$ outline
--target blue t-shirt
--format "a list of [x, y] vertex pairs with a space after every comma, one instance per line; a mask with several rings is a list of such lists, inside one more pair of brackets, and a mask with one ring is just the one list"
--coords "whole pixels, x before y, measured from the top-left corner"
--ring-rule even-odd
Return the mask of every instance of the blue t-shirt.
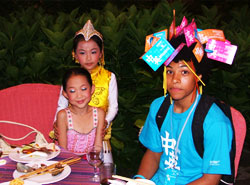
[[[203, 173], [212, 174], [231, 174], [230, 161], [230, 152], [232, 140], [232, 129], [230, 121], [224, 114], [220, 108], [215, 104], [212, 105], [204, 121], [203, 127], [204, 133], [204, 153], [203, 158], [200, 157], [195, 148], [192, 135], [192, 122], [196, 106], [191, 114], [181, 136], [178, 149], [176, 162], [174, 165], [174, 155], [177, 142], [179, 136], [187, 117], [193, 106], [192, 104], [189, 109], [182, 113], [177, 113], [173, 112], [173, 104], [169, 106], [169, 110], [163, 123], [159, 133], [155, 117], [165, 97], [161, 97], [156, 99], [155, 99], [151, 105], [146, 121], [139, 138], [140, 142], [147, 148], [154, 152], [163, 152], [160, 161], [159, 168], [152, 179], [157, 185], [165, 184], [166, 173], [166, 169], [175, 165], [175, 167], [178, 171], [178, 175], [176, 179], [176, 185], [180, 185], [187, 184], [201, 177]], [[201, 96], [199, 94], [198, 100], [199, 102]]]

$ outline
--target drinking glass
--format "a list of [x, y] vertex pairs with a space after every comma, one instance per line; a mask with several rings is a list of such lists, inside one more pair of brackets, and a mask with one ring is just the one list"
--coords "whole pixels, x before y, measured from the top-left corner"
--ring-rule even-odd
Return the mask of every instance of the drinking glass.
[[112, 184], [109, 181], [109, 179], [114, 180], [112, 177], [113, 174], [114, 176], [115, 170], [115, 165], [112, 163], [103, 163], [100, 167], [100, 184], [103, 185], [107, 185]]
[[92, 181], [96, 182], [100, 182], [100, 177], [98, 173], [97, 168], [99, 166], [103, 163], [103, 156], [102, 147], [92, 146], [94, 147], [91, 147], [86, 156], [87, 158], [88, 163], [92, 166], [94, 167], [94, 176], [90, 179], [92, 179]]

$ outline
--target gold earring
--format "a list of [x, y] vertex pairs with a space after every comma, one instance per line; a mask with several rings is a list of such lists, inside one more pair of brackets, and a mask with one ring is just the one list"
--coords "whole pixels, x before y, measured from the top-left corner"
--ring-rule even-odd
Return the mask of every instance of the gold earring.
[[79, 63], [80, 62], [76, 59], [75, 54], [75, 53], [76, 52], [72, 51], [72, 60], [76, 61], [75, 62], [75, 63]]
[[79, 64], [78, 63], [80, 62], [76, 59], [75, 58], [75, 63]]

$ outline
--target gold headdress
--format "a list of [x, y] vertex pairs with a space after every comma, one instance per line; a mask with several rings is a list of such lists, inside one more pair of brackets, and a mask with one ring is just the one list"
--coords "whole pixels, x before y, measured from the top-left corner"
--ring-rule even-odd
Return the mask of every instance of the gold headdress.
[[91, 24], [91, 20], [88, 20], [83, 27], [83, 28], [76, 32], [75, 37], [80, 34], [82, 34], [87, 42], [91, 37], [95, 35], [98, 36], [103, 42], [103, 38], [101, 33], [94, 29], [94, 27], [92, 23]]
[[[76, 32], [75, 37], [78, 35], [83, 35], [85, 39], [85, 41], [88, 41], [89, 40], [95, 35], [101, 39], [103, 43], [103, 37], [101, 33], [94, 29], [94, 27], [92, 23], [91, 24], [91, 20], [88, 20], [83, 27], [83, 28]], [[104, 46], [102, 42], [103, 47], [102, 48], [102, 56], [100, 60], [100, 64], [103, 65], [105, 64], [104, 59]], [[75, 54], [73, 50], [72, 54], [73, 58]]]

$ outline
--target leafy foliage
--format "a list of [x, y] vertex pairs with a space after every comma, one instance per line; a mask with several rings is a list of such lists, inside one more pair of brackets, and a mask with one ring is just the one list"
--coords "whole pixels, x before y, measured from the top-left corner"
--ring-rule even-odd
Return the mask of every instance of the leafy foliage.
[[[106, 68], [115, 73], [117, 78], [119, 91], [119, 112], [113, 123], [112, 137], [111, 142], [118, 173], [128, 176], [135, 174], [144, 151], [138, 140], [138, 133], [146, 118], [150, 104], [154, 98], [163, 95], [162, 84], [162, 69], [160, 68], [157, 72], [153, 72], [146, 63], [139, 59], [144, 52], [145, 36], [169, 27], [172, 20], [172, 10], [176, 9], [176, 24], [179, 25], [184, 15], [190, 20], [194, 17], [200, 29], [210, 28], [223, 29], [227, 39], [239, 47], [232, 67], [220, 64], [215, 68], [205, 89], [206, 93], [213, 95], [235, 107], [243, 113], [249, 126], [250, 114], [249, 102], [250, 90], [249, 80], [250, 76], [250, 45], [250, 27], [247, 23], [249, 15], [249, 9], [246, 5], [239, 10], [228, 10], [227, 14], [221, 14], [215, 6], [211, 7], [202, 6], [202, 14], [193, 14], [189, 12], [187, 5], [177, 1], [171, 4], [164, 0], [156, 5], [154, 9], [144, 8], [139, 9], [134, 4], [121, 11], [113, 4], [107, 3], [102, 10], [92, 9], [82, 12], [77, 8], [68, 13], [62, 12], [48, 14], [41, 8], [27, 8], [23, 10], [13, 12], [7, 16], [0, 18], [0, 63], [1, 81], [0, 90], [17, 84], [37, 82], [56, 84], [60, 84], [62, 74], [66, 68], [76, 65], [72, 61], [71, 53], [72, 49], [72, 40], [76, 31], [80, 29], [88, 19], [92, 20], [96, 29], [100, 31], [104, 37]], [[247, 140], [250, 141], [250, 135]]]

